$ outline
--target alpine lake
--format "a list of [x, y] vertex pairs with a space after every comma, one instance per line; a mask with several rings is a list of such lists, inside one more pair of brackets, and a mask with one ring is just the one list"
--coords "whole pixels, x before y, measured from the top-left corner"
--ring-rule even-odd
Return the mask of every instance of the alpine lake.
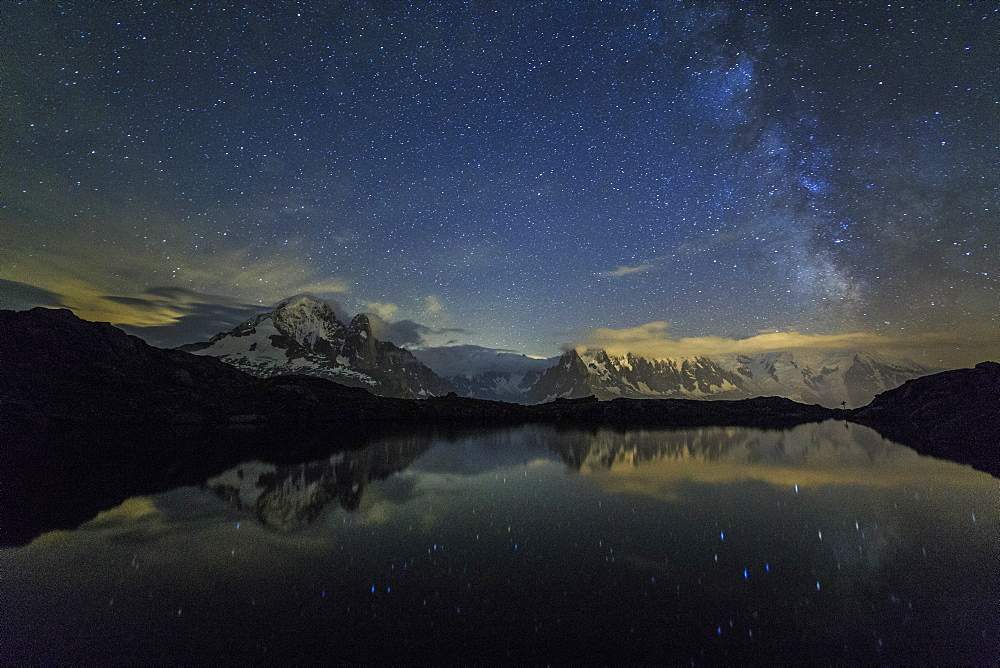
[[249, 461], [193, 485], [128, 499], [71, 530], [47, 531], [24, 544], [0, 549], [0, 664], [65, 664], [344, 663], [348, 664], [865, 663], [997, 664], [1000, 656], [1000, 480], [969, 467], [920, 455], [859, 425], [830, 421], [779, 431], [733, 428], [674, 430], [565, 430], [536, 426], [446, 434], [420, 433], [393, 436], [296, 465]]

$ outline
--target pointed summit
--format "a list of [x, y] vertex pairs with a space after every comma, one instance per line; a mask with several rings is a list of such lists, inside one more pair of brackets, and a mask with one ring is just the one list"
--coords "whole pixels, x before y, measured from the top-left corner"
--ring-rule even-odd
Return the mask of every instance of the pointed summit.
[[337, 318], [329, 303], [304, 295], [281, 302], [274, 310], [254, 316], [228, 332], [219, 333], [207, 342], [181, 346], [184, 351], [214, 356], [255, 375], [264, 376], [295, 372], [313, 367], [321, 368], [324, 376], [340, 376], [336, 361], [344, 345], [345, 327]]
[[541, 403], [551, 401], [557, 398], [579, 398], [593, 395], [587, 365], [574, 348], [570, 348], [561, 356], [556, 364], [543, 372], [529, 393], [529, 401], [537, 403]]
[[353, 318], [347, 329], [345, 351], [348, 356], [356, 358], [361, 366], [366, 367], [376, 364], [375, 360], [378, 348], [377, 341], [373, 335], [369, 317], [365, 313], [360, 313]]
[[363, 313], [358, 313], [352, 320], [349, 326], [349, 331], [357, 335], [362, 338], [370, 338], [372, 335], [371, 321], [367, 314]]

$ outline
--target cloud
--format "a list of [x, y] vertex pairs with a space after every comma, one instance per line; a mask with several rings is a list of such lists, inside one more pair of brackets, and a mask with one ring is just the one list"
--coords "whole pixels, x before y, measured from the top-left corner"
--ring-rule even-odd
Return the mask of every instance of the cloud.
[[[136, 296], [124, 296], [108, 295], [102, 298], [107, 302], [121, 307], [154, 314], [169, 313], [173, 315], [168, 322], [149, 325], [117, 324], [124, 330], [142, 338], [151, 344], [162, 347], [174, 347], [181, 344], [207, 340], [219, 332], [228, 330], [247, 319], [271, 309], [275, 304], [249, 303], [223, 296], [206, 294], [174, 286], [154, 286]], [[326, 302], [332, 307], [338, 319], [345, 323], [350, 321], [350, 316], [338, 302], [328, 298]]]
[[645, 272], [651, 269], [653, 265], [648, 263], [635, 266], [620, 265], [614, 270], [603, 272], [604, 276], [620, 277], [632, 274]]
[[181, 344], [206, 340], [217, 333], [230, 329], [237, 324], [268, 309], [262, 305], [242, 302], [222, 296], [205, 294], [173, 286], [160, 286], [150, 288], [138, 296], [123, 296], [107, 295], [102, 298], [108, 303], [131, 309], [134, 313], [171, 314], [169, 321], [143, 325], [118, 322], [119, 327], [130, 333], [142, 338], [151, 344], [162, 347], [173, 347]]
[[[195, 252], [178, 237], [170, 237], [162, 232], [163, 243], [149, 244], [129, 237], [118, 243], [96, 243], [86, 240], [68, 238], [51, 247], [26, 251], [0, 245], [0, 278], [8, 284], [0, 298], [23, 309], [35, 305], [65, 306], [84, 319], [137, 327], [152, 327], [170, 325], [189, 312], [178, 306], [185, 301], [176, 297], [181, 294], [222, 295], [222, 303], [255, 303], [259, 306], [273, 303], [292, 294], [309, 293], [320, 294], [343, 293], [350, 290], [350, 283], [304, 261], [305, 253], [301, 242], [279, 245], [235, 245], [230, 241], [217, 239]], [[150, 284], [162, 290], [169, 286], [181, 291], [169, 299], [152, 299], [148, 292]], [[81, 246], [87, 248], [86, 254], [78, 252]], [[11, 284], [17, 284], [16, 296]]]
[[351, 287], [350, 283], [344, 280], [338, 279], [331, 279], [329, 280], [303, 285], [294, 290], [295, 293], [308, 293], [318, 295], [334, 293], [345, 293], [350, 291]]
[[751, 354], [775, 351], [810, 349], [815, 350], [837, 350], [842, 349], [890, 352], [911, 357], [924, 363], [948, 366], [965, 366], [997, 355], [997, 343], [995, 339], [975, 339], [956, 333], [931, 332], [888, 335], [864, 331], [836, 334], [806, 334], [795, 331], [762, 333], [742, 339], [713, 336], [674, 338], [670, 336], [667, 322], [658, 321], [623, 329], [599, 328], [592, 330], [573, 346], [579, 350], [602, 349], [613, 355], [630, 354], [655, 359], [734, 354]]
[[377, 339], [391, 342], [398, 346], [418, 345], [422, 342], [424, 334], [430, 329], [412, 320], [404, 320], [393, 322], [388, 321], [376, 313], [368, 313], [372, 333]]
[[122, 295], [110, 295], [100, 285], [84, 279], [59, 276], [49, 278], [43, 282], [49, 292], [56, 294], [60, 303], [71, 310], [79, 317], [96, 322], [109, 322], [116, 325], [128, 324], [138, 327], [152, 327], [166, 325], [176, 322], [185, 313], [180, 304], [171, 300], [165, 300], [146, 297], [142, 293], [130, 296]]
[[417, 348], [438, 344], [443, 341], [453, 344], [468, 334], [468, 330], [460, 328], [436, 328], [427, 326], [410, 319], [406, 319], [398, 321], [388, 321], [376, 314], [370, 314], [369, 318], [373, 335], [380, 340], [388, 341], [398, 346], [404, 347]]
[[425, 300], [425, 312], [430, 316], [435, 316], [443, 313], [444, 309], [443, 304], [437, 296], [433, 295], [428, 295]]
[[531, 358], [511, 350], [488, 348], [469, 344], [431, 347], [413, 350], [413, 354], [423, 363], [443, 377], [466, 375], [470, 376], [491, 371], [503, 373], [526, 373], [532, 371], [541, 372], [553, 364], [555, 360]]
[[398, 305], [390, 303], [374, 302], [368, 302], [366, 306], [371, 312], [383, 319], [388, 320], [392, 318], [399, 309]]

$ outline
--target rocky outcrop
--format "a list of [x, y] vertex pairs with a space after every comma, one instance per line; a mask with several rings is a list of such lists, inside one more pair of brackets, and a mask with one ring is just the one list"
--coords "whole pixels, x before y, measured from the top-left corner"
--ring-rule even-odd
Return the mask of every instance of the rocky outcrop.
[[364, 314], [357, 314], [348, 327], [343, 348], [343, 355], [352, 369], [373, 379], [375, 383], [369, 388], [378, 395], [405, 398], [418, 398], [445, 395], [453, 389], [450, 383], [436, 375], [430, 368], [420, 362], [408, 351], [388, 342], [380, 341], [374, 336], [369, 318]]
[[868, 406], [849, 412], [850, 420], [872, 427], [888, 438], [912, 447], [922, 453], [964, 462], [996, 475], [1000, 475], [1000, 363], [983, 361], [974, 368], [947, 371], [908, 381], [898, 388], [881, 393]]

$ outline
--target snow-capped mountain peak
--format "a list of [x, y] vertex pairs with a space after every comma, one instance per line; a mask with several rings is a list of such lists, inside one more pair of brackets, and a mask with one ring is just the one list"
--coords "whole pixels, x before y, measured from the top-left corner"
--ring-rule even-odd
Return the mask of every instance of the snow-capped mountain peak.
[[329, 347], [318, 343], [323, 340], [328, 344], [344, 340], [345, 327], [338, 319], [329, 303], [307, 296], [300, 296], [279, 304], [271, 314], [271, 319], [282, 333], [301, 345], [312, 350]]
[[214, 356], [252, 374], [264, 377], [287, 374], [305, 374], [325, 377], [346, 385], [363, 387], [378, 394], [403, 397], [434, 396], [447, 393], [451, 386], [418, 361], [408, 351], [373, 337], [369, 317], [359, 313], [347, 327], [339, 320], [330, 304], [307, 295], [301, 295], [281, 302], [271, 311], [257, 315], [229, 331], [219, 333], [206, 342], [185, 345], [182, 349], [193, 353]]

